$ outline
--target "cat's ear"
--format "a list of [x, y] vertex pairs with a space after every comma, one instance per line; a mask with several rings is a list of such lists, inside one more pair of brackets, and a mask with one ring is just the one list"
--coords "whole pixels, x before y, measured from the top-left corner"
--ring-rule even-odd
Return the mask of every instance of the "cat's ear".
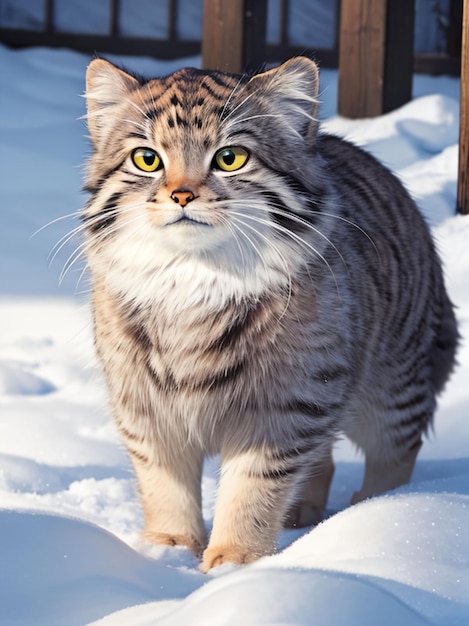
[[259, 92], [265, 95], [270, 103], [278, 112], [284, 116], [287, 123], [296, 132], [303, 136], [308, 135], [316, 130], [317, 122], [319, 79], [319, 73], [316, 64], [311, 60], [305, 57], [295, 57], [277, 67], [257, 75], [250, 80], [250, 84]]
[[109, 62], [103, 59], [95, 59], [89, 65], [86, 74], [86, 91], [85, 96], [87, 100], [87, 122], [90, 133], [93, 139], [98, 139], [100, 132], [106, 125], [106, 109], [111, 106], [121, 104], [129, 94], [140, 86], [138, 80]]

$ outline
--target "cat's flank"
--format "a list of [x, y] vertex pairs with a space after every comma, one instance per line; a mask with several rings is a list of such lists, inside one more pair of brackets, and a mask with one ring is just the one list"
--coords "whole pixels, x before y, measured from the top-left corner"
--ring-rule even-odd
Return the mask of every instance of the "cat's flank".
[[[398, 180], [369, 154], [339, 138], [319, 132], [317, 120], [318, 73], [314, 62], [298, 57], [252, 78], [190, 69], [149, 81], [132, 76], [102, 59], [93, 60], [87, 72], [88, 125], [93, 149], [85, 187], [91, 195], [83, 215], [88, 263], [91, 271], [96, 347], [106, 379], [114, 417], [135, 469], [145, 522], [144, 536], [153, 543], [188, 546], [195, 554], [203, 554], [203, 571], [225, 562], [245, 563], [272, 552], [281, 525], [308, 525], [321, 519], [333, 472], [332, 445], [343, 432], [366, 454], [364, 483], [353, 497], [354, 502], [408, 483], [424, 434], [432, 421], [436, 399], [453, 367], [457, 333], [453, 309], [445, 290], [440, 263], [429, 232], [417, 208]], [[204, 456], [220, 453], [221, 464], [219, 491], [208, 546], [201, 510], [201, 475]]]

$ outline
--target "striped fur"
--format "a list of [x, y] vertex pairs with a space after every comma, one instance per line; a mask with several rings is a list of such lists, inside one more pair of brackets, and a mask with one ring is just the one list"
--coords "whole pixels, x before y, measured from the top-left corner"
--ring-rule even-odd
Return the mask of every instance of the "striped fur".
[[[432, 420], [436, 395], [443, 387], [453, 366], [457, 334], [452, 306], [445, 291], [440, 263], [428, 230], [413, 201], [396, 178], [366, 152], [340, 139], [317, 131], [317, 69], [310, 60], [298, 58], [251, 78], [185, 68], [166, 78], [147, 81], [135, 78], [103, 60], [92, 61], [87, 74], [88, 123], [93, 147], [86, 185], [91, 197], [83, 213], [86, 252], [92, 278], [96, 346], [103, 367], [115, 419], [136, 471], [145, 520], [145, 536], [154, 543], [182, 544], [203, 555], [203, 571], [226, 561], [247, 562], [272, 551], [281, 524], [301, 525], [320, 520], [333, 471], [331, 452], [336, 437], [345, 432], [367, 456], [364, 482], [353, 502], [408, 482], [422, 439]], [[201, 512], [200, 480], [204, 456], [221, 453], [220, 488], [208, 547]], [[240, 146], [249, 153], [248, 161], [236, 171], [218, 170], [214, 156], [222, 148]], [[141, 171], [131, 160], [134, 149], [144, 147], [157, 151], [163, 165], [153, 172]]]

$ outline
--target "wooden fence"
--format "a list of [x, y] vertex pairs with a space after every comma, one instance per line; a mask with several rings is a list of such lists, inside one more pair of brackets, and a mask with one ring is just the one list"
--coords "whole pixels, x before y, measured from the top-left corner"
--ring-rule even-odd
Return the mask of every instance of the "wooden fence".
[[[266, 41], [265, 23], [267, 0], [204, 0], [204, 17], [203, 38], [204, 46], [210, 46], [209, 40], [219, 38], [219, 27], [226, 23], [229, 33], [229, 39], [222, 42], [226, 51], [233, 43], [242, 41], [242, 56], [236, 53], [237, 64], [233, 71], [242, 71], [246, 64], [256, 66], [259, 62], [279, 62], [296, 55], [305, 54], [318, 60], [323, 67], [338, 67], [339, 60], [340, 16], [356, 4], [355, 0], [324, 0], [334, 7], [336, 27], [334, 40], [329, 48], [311, 48], [292, 43], [289, 33], [290, 0], [278, 0], [278, 41]], [[56, 0], [42, 0], [43, 14], [42, 24], [33, 28], [8, 27], [0, 21], [0, 42], [13, 47], [35, 46], [66, 47], [91, 54], [95, 53], [150, 56], [162, 59], [172, 59], [195, 55], [201, 53], [202, 43], [200, 39], [187, 40], [178, 35], [178, 15], [180, 8], [179, 0], [167, 0], [165, 36], [160, 38], [124, 35], [121, 22], [122, 5], [121, 0], [108, 0], [109, 12], [107, 31], [101, 34], [62, 32], [56, 25]], [[458, 75], [460, 67], [462, 0], [449, 0], [450, 9], [447, 30], [446, 52], [438, 55], [416, 54], [413, 60], [413, 70], [417, 72]], [[414, 0], [372, 0], [370, 6], [387, 5], [390, 16], [396, 14], [395, 4], [414, 6]], [[41, 0], [37, 0], [36, 5], [40, 5]]]
[[0, 42], [12, 47], [44, 46], [53, 47], [66, 47], [92, 55], [96, 52], [110, 54], [148, 56], [163, 59], [170, 59], [179, 58], [200, 54], [201, 40], [183, 40], [177, 36], [177, 0], [167, 0], [167, 13], [166, 34], [165, 38], [152, 38], [123, 35], [121, 25], [121, 5], [120, 0], [109, 0], [109, 13], [107, 31], [101, 34], [76, 32], [65, 32], [56, 26], [56, 4], [54, 0], [42, 0], [43, 10], [43, 18], [41, 27], [37, 26], [33, 28], [19, 27], [6, 27], [0, 23]]
[[[66, 47], [91, 54], [93, 53], [148, 56], [163, 59], [172, 59], [201, 54], [202, 39], [185, 40], [178, 35], [177, 21], [179, 6], [178, 0], [167, 0], [167, 11], [166, 36], [159, 38], [140, 37], [124, 35], [121, 26], [121, 0], [109, 0], [109, 15], [107, 32], [99, 34], [64, 32], [57, 28], [55, 18], [56, 0], [42, 0], [44, 18], [41, 28], [7, 27], [0, 22], [0, 42], [13, 47], [39, 46], [58, 47]], [[282, 61], [292, 56], [303, 54], [315, 55], [325, 67], [337, 67], [338, 59], [338, 43], [336, 38], [331, 48], [313, 50], [291, 43], [288, 33], [288, 21], [290, 0], [279, 0], [278, 4], [279, 8], [278, 41], [271, 43], [267, 42], [265, 36], [265, 22], [262, 27], [264, 32], [262, 40], [257, 38], [258, 15], [263, 15], [265, 20], [267, 0], [221, 0], [215, 3], [209, 3], [209, 8], [204, 7], [204, 37], [207, 33], [207, 19], [212, 26], [217, 22], [216, 13], [229, 16], [230, 32], [230, 42], [241, 37], [246, 41], [244, 52], [236, 71], [242, 71], [244, 62], [251, 63], [250, 53], [257, 49], [262, 49], [262, 61], [273, 62]], [[340, 11], [340, 0], [326, 0], [333, 5], [337, 21]], [[216, 36], [216, 31], [209, 30], [211, 35]]]

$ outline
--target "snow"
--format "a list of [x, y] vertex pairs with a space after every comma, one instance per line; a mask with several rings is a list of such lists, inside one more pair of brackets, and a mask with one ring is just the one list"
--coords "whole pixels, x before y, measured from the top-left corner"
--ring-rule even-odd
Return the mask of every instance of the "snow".
[[[463, 626], [469, 622], [469, 430], [466, 422], [469, 411], [469, 286], [469, 217], [454, 216], [456, 191], [459, 81], [448, 78], [414, 77], [414, 100], [398, 110], [375, 119], [351, 121], [336, 117], [337, 73], [324, 70], [321, 83], [322, 115], [325, 127], [369, 148], [403, 179], [431, 225], [444, 262], [448, 288], [455, 303], [463, 339], [459, 353], [460, 364], [439, 403], [434, 432], [425, 443], [410, 485], [349, 508], [349, 499], [361, 481], [362, 461], [348, 443], [340, 442], [335, 453], [337, 467], [325, 521], [313, 529], [281, 532], [278, 553], [244, 568], [226, 564], [203, 576], [196, 560], [186, 549], [148, 546], [139, 539], [142, 520], [130, 464], [108, 413], [105, 393], [93, 350], [83, 259], [73, 256], [79, 239], [67, 235], [78, 225], [77, 214], [85, 199], [81, 192], [82, 164], [88, 152], [82, 97], [87, 56], [69, 51], [41, 49], [14, 51], [0, 47], [4, 84], [0, 97], [0, 331], [0, 624], [20, 626], [124, 625], [309, 625], [316, 622], [330, 626], [405, 625]], [[198, 58], [163, 63], [148, 59], [119, 59], [132, 68], [148, 74], [168, 73], [181, 65], [198, 65]], [[217, 483], [217, 459], [206, 462], [203, 482], [204, 516], [209, 529]]]

